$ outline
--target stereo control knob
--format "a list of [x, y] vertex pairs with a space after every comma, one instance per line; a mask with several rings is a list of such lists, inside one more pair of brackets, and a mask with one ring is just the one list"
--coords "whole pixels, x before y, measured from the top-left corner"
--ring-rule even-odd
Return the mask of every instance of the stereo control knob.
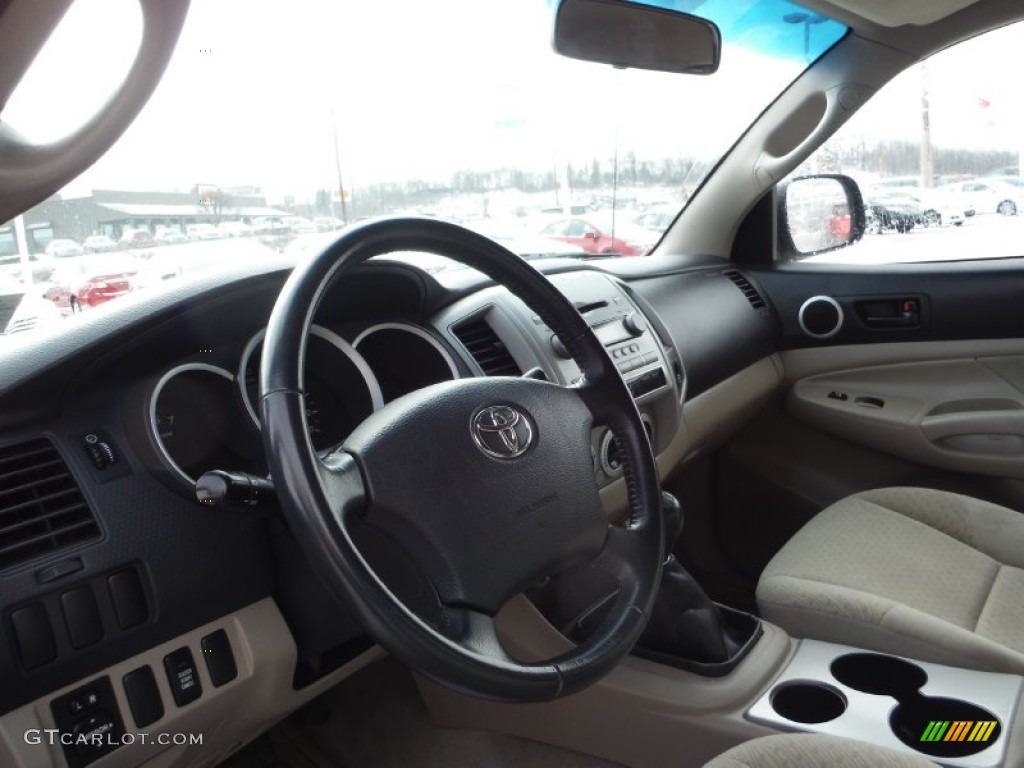
[[632, 336], [641, 336], [647, 329], [647, 324], [645, 319], [635, 311], [623, 317], [622, 323], [626, 331]]

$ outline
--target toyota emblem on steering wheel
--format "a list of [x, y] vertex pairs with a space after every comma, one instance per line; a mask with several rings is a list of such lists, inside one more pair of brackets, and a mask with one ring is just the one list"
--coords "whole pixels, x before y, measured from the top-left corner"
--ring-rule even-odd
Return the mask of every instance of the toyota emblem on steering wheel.
[[522, 455], [529, 449], [533, 441], [533, 430], [526, 416], [511, 406], [503, 405], [491, 405], [483, 408], [476, 412], [471, 421], [471, 433], [476, 446], [488, 456], [499, 459], [512, 459]]

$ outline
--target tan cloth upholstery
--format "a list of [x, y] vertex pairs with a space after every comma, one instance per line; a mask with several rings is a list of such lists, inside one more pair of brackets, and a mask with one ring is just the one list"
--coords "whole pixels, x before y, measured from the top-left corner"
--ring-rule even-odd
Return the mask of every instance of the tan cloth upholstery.
[[1024, 514], [965, 496], [920, 488], [882, 488], [852, 495], [825, 509], [804, 526], [767, 565], [758, 583], [757, 600], [763, 616], [796, 637], [814, 638], [943, 663], [988, 670], [1024, 673]]
[[937, 768], [936, 764], [921, 757], [855, 741], [830, 736], [803, 734], [788, 734], [763, 737], [746, 742], [726, 752], [706, 764], [704, 768]]

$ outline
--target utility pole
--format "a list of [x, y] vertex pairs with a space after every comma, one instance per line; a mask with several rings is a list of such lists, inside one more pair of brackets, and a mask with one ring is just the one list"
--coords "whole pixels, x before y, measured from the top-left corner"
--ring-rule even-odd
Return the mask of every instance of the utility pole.
[[348, 213], [342, 174], [340, 159], [340, 155], [335, 115], [333, 107], [331, 113], [331, 126], [334, 145], [335, 159], [338, 193], [340, 199], [343, 224], [347, 226], [348, 222]]
[[30, 262], [30, 255], [23, 215], [19, 215], [14, 218], [14, 230], [17, 250], [19, 255], [19, 263], [21, 268], [22, 278], [27, 285], [31, 285], [35, 283]]
[[921, 123], [922, 131], [920, 145], [920, 168], [923, 188], [934, 188], [934, 176], [933, 153], [931, 138], [930, 113], [928, 86], [928, 77], [927, 62], [922, 62], [921, 67]]

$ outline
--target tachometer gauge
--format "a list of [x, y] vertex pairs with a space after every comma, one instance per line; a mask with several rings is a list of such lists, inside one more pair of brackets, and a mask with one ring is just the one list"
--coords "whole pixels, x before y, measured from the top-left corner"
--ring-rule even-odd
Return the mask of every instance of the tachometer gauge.
[[389, 402], [400, 396], [439, 382], [451, 380], [459, 377], [459, 370], [451, 355], [440, 342], [424, 329], [403, 323], [381, 323], [365, 330], [353, 341], [353, 346], [368, 362], [380, 383], [384, 401]]
[[[304, 377], [306, 422], [311, 441], [315, 449], [321, 450], [333, 447], [343, 441], [359, 423], [382, 405], [383, 401], [379, 384], [367, 363], [346, 341], [328, 329], [313, 324], [307, 342]], [[247, 345], [243, 354], [238, 378], [244, 403], [253, 422], [259, 425], [258, 405], [259, 399], [259, 370], [264, 332], [259, 332]]]

